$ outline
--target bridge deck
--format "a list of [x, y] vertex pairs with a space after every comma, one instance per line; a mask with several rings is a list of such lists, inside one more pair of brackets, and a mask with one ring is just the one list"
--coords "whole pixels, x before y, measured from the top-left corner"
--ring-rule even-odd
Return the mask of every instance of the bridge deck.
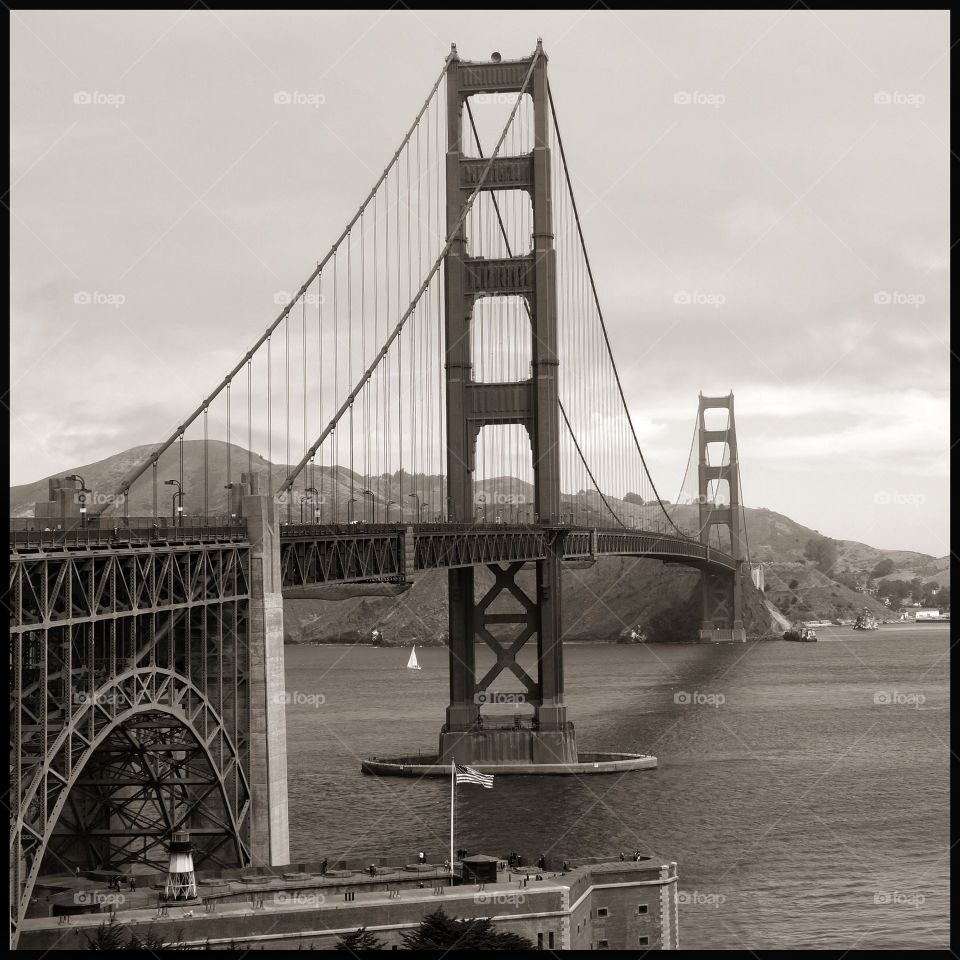
[[[366, 580], [404, 581], [417, 571], [544, 559], [551, 544], [559, 545], [564, 559], [589, 561], [604, 556], [646, 557], [701, 567], [735, 569], [735, 561], [729, 555], [690, 539], [657, 531], [537, 525], [434, 523], [409, 525], [356, 523], [347, 525], [280, 524], [281, 569], [285, 588]], [[248, 534], [244, 521], [235, 519], [186, 519], [180, 524], [149, 518], [100, 518], [93, 523], [53, 526], [42, 518], [11, 519], [10, 542], [12, 562], [40, 559], [98, 557], [146, 552], [176, 552], [205, 544], [247, 544]]]

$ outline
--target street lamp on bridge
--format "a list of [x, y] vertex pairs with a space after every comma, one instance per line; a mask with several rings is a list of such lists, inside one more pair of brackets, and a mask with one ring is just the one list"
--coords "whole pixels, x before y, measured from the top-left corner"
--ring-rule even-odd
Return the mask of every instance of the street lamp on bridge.
[[376, 521], [375, 511], [376, 503], [375, 493], [368, 489], [362, 490], [362, 497], [370, 497], [371, 506], [372, 522]]
[[[314, 487], [308, 487], [304, 492], [305, 495], [304, 499], [307, 499], [306, 495], [310, 493], [309, 501], [314, 504], [316, 504], [316, 498], [320, 496], [319, 491]], [[317, 517], [317, 511], [315, 506], [314, 508], [314, 520], [316, 523]], [[301, 502], [301, 522], [303, 522], [302, 516], [303, 502]]]
[[[236, 514], [233, 510], [234, 501], [232, 493], [228, 493], [228, 509], [231, 511], [230, 514], [231, 519], [236, 518]], [[224, 485], [224, 489], [231, 491], [238, 485], [231, 482]]]
[[183, 494], [182, 487], [179, 481], [175, 479], [169, 479], [164, 481], [164, 485], [175, 485], [178, 489], [172, 496], [172, 518], [175, 525], [181, 523], [182, 519], [182, 502]]
[[416, 500], [417, 504], [417, 521], [419, 524], [421, 517], [421, 504], [419, 495], [415, 493], [408, 494], [408, 498], [412, 498]]
[[347, 502], [347, 518], [348, 524], [353, 524], [353, 511], [354, 513], [353, 504], [358, 501], [352, 496]]
[[90, 492], [86, 487], [84, 479], [78, 474], [73, 474], [64, 479], [81, 483], [79, 492], [80, 496], [80, 506], [81, 526], [86, 527], [86, 494]]

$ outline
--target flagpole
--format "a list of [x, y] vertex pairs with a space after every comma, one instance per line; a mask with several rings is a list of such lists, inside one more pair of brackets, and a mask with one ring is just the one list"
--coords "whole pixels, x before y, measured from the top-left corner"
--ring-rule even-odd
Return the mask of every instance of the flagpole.
[[455, 761], [451, 760], [451, 795], [450, 836], [450, 885], [453, 886], [454, 856], [454, 812], [455, 790]]

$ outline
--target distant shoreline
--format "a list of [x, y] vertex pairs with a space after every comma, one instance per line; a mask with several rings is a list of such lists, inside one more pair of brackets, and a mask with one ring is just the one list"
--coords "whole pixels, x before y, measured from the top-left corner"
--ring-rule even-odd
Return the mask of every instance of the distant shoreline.
[[[311, 640], [295, 641], [285, 640], [284, 646], [324, 646], [353, 647], [357, 646], [389, 650], [408, 649], [414, 646], [425, 648], [446, 648], [446, 640], [429, 642], [419, 640], [407, 643], [383, 643], [375, 645], [365, 640], [346, 641], [338, 640]], [[655, 645], [695, 645], [700, 641], [624, 641], [617, 639], [597, 639], [595, 640], [564, 640], [564, 646], [592, 646], [597, 644], [640, 647]], [[780, 640], [781, 635], [767, 634], [762, 636], [747, 638], [750, 640], [761, 641]], [[483, 640], [476, 640], [476, 644], [483, 645]]]
[[[322, 640], [285, 640], [284, 645], [289, 647], [306, 646], [365, 647], [391, 650], [408, 649], [414, 646], [425, 648], [446, 648], [446, 639], [427, 641], [419, 639], [409, 642], [382, 643], [375, 645], [363, 638], [352, 641], [339, 639]], [[592, 640], [580, 639], [563, 641], [565, 646], [591, 646], [599, 644], [621, 646], [682, 645], [696, 645], [698, 641], [663, 641], [651, 640], [640, 642], [606, 638]], [[931, 620], [927, 621], [892, 621], [883, 623], [878, 630], [865, 632], [870, 636], [877, 637], [889, 632], [890, 628], [903, 629], [949, 627], [949, 620]], [[782, 641], [782, 633], [768, 633], [761, 636], [749, 637], [748, 641]], [[818, 628], [824, 630], [850, 630], [851, 626], [832, 624]], [[858, 639], [867, 639], [867, 635], [861, 636], [861, 632], [857, 631]], [[482, 645], [483, 641], [477, 639], [476, 643]]]

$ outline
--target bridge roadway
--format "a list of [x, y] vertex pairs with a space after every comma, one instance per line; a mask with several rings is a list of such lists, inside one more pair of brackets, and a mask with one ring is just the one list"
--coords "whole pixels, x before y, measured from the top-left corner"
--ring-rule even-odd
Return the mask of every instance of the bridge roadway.
[[[403, 582], [415, 571], [542, 560], [551, 541], [561, 537], [564, 560], [592, 560], [602, 556], [644, 557], [704, 568], [735, 570], [737, 562], [726, 553], [693, 540], [654, 531], [550, 525], [439, 522], [412, 524], [280, 524], [280, 555], [284, 596], [306, 595], [297, 588], [369, 580]], [[93, 557], [145, 552], [167, 552], [192, 546], [229, 543], [237, 547], [250, 546], [244, 520], [184, 518], [181, 524], [149, 518], [100, 518], [94, 525], [45, 530], [40, 520], [11, 520], [10, 541], [12, 564], [22, 560]]]

